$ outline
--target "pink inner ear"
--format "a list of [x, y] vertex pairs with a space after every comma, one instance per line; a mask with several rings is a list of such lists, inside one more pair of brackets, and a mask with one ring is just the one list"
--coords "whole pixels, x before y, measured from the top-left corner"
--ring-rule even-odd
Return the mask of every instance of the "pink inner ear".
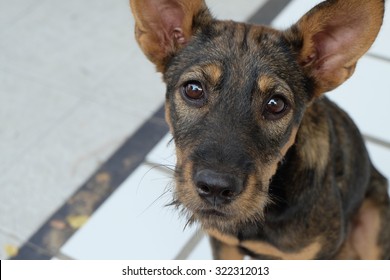
[[313, 37], [314, 48], [316, 52], [315, 54], [311, 54], [311, 60], [316, 60], [317, 69], [321, 69], [323, 71], [332, 71], [339, 67], [344, 67], [354, 55], [353, 51], [359, 43], [359, 27], [355, 26], [339, 24], [341, 25], [326, 27], [323, 31], [316, 33]]
[[159, 24], [157, 24], [153, 27], [156, 29], [155, 32], [163, 32], [165, 36], [164, 36], [168, 41], [173, 39], [177, 42], [181, 44], [185, 43], [185, 38], [183, 30], [184, 13], [181, 6], [175, 1], [169, 0], [164, 0], [154, 4], [155, 11], [156, 15], [155, 15], [158, 20]]
[[299, 61], [309, 75], [314, 78], [316, 84], [315, 95], [318, 96], [327, 91], [334, 89], [350, 77], [353, 73], [359, 58], [369, 49], [376, 37], [382, 24], [384, 0], [371, 0], [367, 1], [355, 0], [331, 0], [322, 2], [302, 17], [297, 25], [300, 32], [303, 37], [303, 45], [300, 52]]

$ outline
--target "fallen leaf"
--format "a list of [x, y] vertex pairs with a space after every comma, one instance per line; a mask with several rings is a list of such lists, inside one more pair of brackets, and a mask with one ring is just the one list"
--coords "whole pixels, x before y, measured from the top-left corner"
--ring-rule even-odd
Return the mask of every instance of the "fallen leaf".
[[87, 221], [89, 218], [89, 216], [85, 215], [70, 215], [66, 217], [66, 220], [70, 226], [74, 229], [78, 229], [84, 225]]
[[95, 178], [97, 183], [101, 184], [108, 183], [110, 181], [111, 177], [109, 173], [107, 172], [102, 172], [98, 174], [97, 174]]
[[5, 250], [6, 255], [9, 257], [13, 257], [17, 255], [19, 251], [18, 247], [14, 246], [15, 245], [6, 244], [4, 248]]
[[58, 230], [62, 230], [66, 228], [66, 223], [64, 221], [58, 220], [52, 220], [50, 223], [50, 224], [53, 228]]

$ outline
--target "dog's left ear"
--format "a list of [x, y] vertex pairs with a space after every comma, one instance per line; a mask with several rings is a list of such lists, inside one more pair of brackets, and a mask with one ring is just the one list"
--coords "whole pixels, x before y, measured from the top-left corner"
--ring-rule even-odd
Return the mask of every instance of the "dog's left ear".
[[384, 0], [329, 0], [319, 4], [301, 18], [298, 22], [285, 32], [286, 37], [297, 50], [298, 54], [298, 61], [303, 68], [306, 74], [313, 78], [315, 83], [315, 90], [314, 95], [318, 97], [322, 94], [335, 88], [341, 84], [353, 74], [357, 61], [370, 47], [374, 41], [379, 31], [382, 24], [384, 11]]
[[176, 53], [187, 44], [194, 32], [194, 19], [202, 13], [203, 15], [202, 22], [212, 19], [209, 13], [204, 0], [130, 0], [130, 5], [136, 22], [135, 29], [135, 33], [137, 41], [144, 53], [156, 66], [158, 71], [163, 72], [168, 58]]

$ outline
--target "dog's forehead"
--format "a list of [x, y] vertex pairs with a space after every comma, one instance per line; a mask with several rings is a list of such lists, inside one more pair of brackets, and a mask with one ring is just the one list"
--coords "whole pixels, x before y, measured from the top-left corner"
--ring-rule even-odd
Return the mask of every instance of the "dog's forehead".
[[202, 29], [199, 37], [204, 40], [209, 42], [211, 46], [216, 46], [222, 48], [219, 50], [229, 53], [229, 55], [240, 56], [249, 54], [254, 55], [255, 53], [264, 52], [263, 55], [267, 54], [268, 51], [280, 47], [283, 40], [282, 33], [268, 26], [256, 25], [231, 21], [216, 21]]
[[167, 95], [176, 92], [189, 81], [199, 81], [209, 93], [214, 92], [213, 97], [229, 108], [233, 106], [236, 112], [246, 111], [257, 100], [256, 104], [261, 105], [269, 95], [276, 92], [285, 94], [292, 103], [299, 105], [299, 115], [303, 105], [309, 99], [310, 83], [299, 65], [292, 47], [281, 31], [276, 30], [266, 26], [254, 25], [229, 21], [216, 21], [211, 24], [200, 28], [188, 45], [170, 60], [167, 70], [164, 74], [164, 80], [167, 85]]
[[[287, 42], [280, 32], [269, 27], [242, 23], [238, 23], [233, 21], [214, 21], [213, 23], [200, 29], [195, 35], [187, 47], [182, 50], [178, 55], [173, 58], [166, 74], [167, 82], [172, 81], [178, 77], [185, 78], [188, 72], [201, 72], [215, 80], [223, 75], [225, 79], [230, 80], [235, 83], [259, 80], [261, 75], [274, 76], [284, 80], [294, 76], [290, 73], [296, 73], [297, 65], [291, 53], [291, 49]], [[176, 79], [175, 84], [179, 83]]]

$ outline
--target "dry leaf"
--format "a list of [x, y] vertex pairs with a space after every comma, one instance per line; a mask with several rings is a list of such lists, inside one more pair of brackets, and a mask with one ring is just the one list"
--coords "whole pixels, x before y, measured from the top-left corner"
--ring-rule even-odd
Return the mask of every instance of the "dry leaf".
[[108, 183], [109, 182], [111, 177], [109, 173], [107, 172], [102, 172], [98, 174], [97, 174], [95, 178], [97, 183], [101, 184], [106, 183]]
[[84, 225], [87, 221], [89, 218], [89, 216], [85, 215], [70, 215], [66, 217], [66, 220], [70, 226], [74, 229], [78, 229]]
[[4, 248], [5, 250], [6, 255], [9, 257], [13, 257], [17, 255], [19, 251], [18, 247], [14, 246], [15, 245], [6, 244]]
[[59, 230], [64, 230], [66, 227], [66, 223], [64, 221], [58, 220], [52, 220], [50, 223], [50, 224], [52, 227], [53, 228]]

